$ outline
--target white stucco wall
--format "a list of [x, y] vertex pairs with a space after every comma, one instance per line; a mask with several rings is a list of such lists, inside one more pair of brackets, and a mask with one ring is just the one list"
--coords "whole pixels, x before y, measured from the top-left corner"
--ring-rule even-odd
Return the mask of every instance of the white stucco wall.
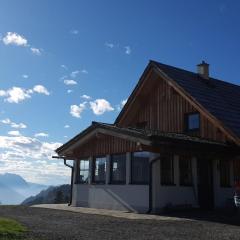
[[149, 187], [146, 185], [98, 185], [78, 184], [74, 184], [73, 193], [73, 201], [72, 205], [75, 206], [109, 209], [128, 211], [132, 211], [144, 213], [147, 212], [149, 203], [148, 200]]
[[153, 177], [152, 181], [153, 193], [153, 207], [152, 212], [160, 212], [164, 208], [170, 205], [174, 207], [184, 205], [189, 205], [193, 207], [197, 207], [198, 203], [196, 183], [196, 174], [195, 176], [196, 168], [195, 159], [192, 159], [192, 168], [193, 174], [193, 186], [179, 186], [179, 173], [178, 156], [174, 156], [174, 186], [167, 186], [161, 185], [161, 175], [160, 166], [161, 162], [159, 160], [153, 163]]

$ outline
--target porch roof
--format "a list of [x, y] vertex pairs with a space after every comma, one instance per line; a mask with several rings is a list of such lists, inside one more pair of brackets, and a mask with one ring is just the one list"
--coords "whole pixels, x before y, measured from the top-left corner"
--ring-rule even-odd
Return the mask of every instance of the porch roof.
[[218, 147], [222, 148], [226, 148], [232, 146], [225, 143], [222, 143], [187, 135], [179, 133], [167, 132], [162, 132], [158, 130], [141, 129], [129, 127], [125, 128], [117, 126], [113, 124], [102, 123], [98, 122], [92, 122], [92, 125], [87, 128], [79, 134], [57, 149], [55, 150], [59, 155], [63, 155], [68, 149], [72, 148], [76, 145], [80, 146], [83, 143], [85, 143], [84, 139], [88, 139], [87, 136], [93, 136], [94, 134], [101, 133], [121, 138], [148, 146], [156, 146], [164, 144], [173, 143], [180, 144], [178, 143], [185, 144], [191, 144], [196, 145]]

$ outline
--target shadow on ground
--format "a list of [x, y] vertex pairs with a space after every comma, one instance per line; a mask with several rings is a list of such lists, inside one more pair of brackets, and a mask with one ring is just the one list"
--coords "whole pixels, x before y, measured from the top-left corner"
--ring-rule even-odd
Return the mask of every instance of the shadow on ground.
[[236, 208], [229, 208], [231, 209], [207, 210], [196, 209], [186, 210], [166, 210], [164, 213], [160, 214], [161, 216], [174, 217], [186, 219], [187, 218], [188, 219], [200, 221], [205, 221], [209, 222], [220, 223], [229, 225], [240, 226], [240, 209]]

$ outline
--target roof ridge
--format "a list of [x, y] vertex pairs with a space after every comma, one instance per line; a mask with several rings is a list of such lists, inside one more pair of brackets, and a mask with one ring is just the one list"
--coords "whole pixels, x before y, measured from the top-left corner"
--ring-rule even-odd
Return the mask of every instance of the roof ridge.
[[[151, 62], [158, 65], [163, 65], [163, 66], [171, 68], [177, 70], [182, 71], [193, 74], [194, 75], [199, 76], [198, 73], [188, 70], [178, 67], [177, 67], [170, 65], [159, 62], [154, 60], [150, 60], [150, 62]], [[213, 77], [210, 77], [209, 79], [214, 81], [218, 81], [223, 83], [226, 84], [227, 84], [238, 87], [240, 88], [240, 84], [239, 86], [238, 84], [226, 81]]]

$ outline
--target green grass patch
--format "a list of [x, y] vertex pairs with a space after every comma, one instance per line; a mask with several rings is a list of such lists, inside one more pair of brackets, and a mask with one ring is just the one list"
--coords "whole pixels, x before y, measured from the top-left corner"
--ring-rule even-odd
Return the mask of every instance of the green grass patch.
[[1, 218], [0, 216], [0, 239], [8, 240], [9, 239], [22, 239], [23, 233], [27, 231], [27, 229], [21, 224], [14, 220], [6, 218]]

